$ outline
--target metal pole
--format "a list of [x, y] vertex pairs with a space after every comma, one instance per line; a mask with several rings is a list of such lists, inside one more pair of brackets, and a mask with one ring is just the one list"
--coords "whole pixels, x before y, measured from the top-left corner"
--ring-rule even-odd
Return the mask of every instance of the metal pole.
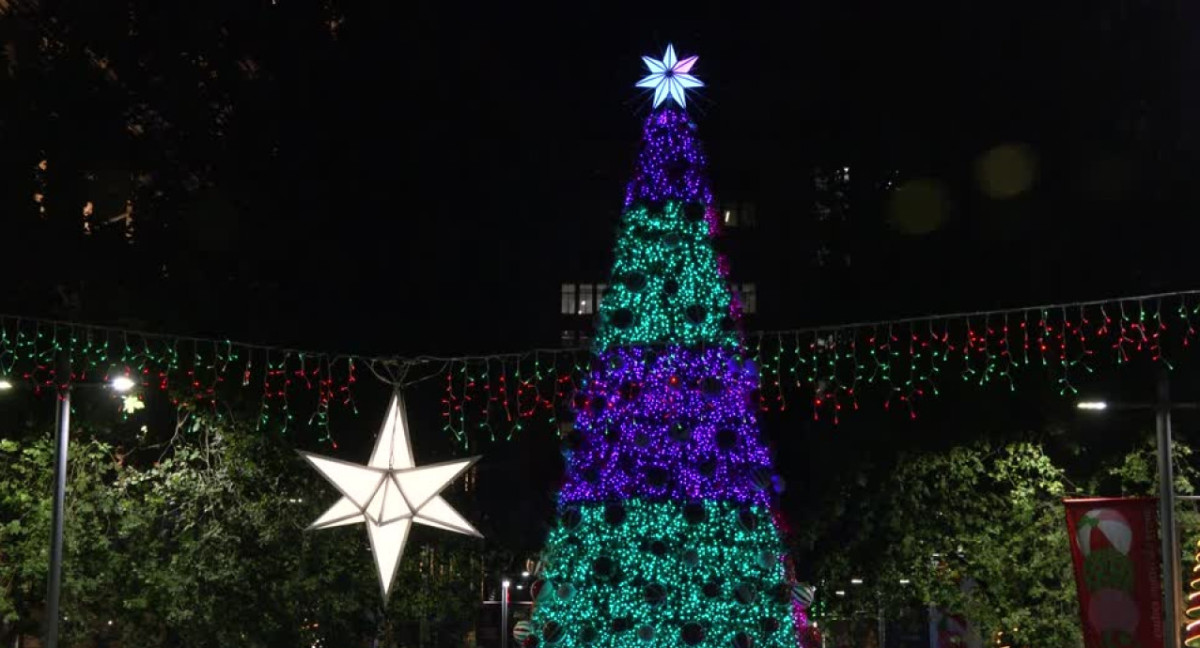
[[52, 517], [52, 531], [47, 610], [46, 648], [58, 648], [63, 547], [63, 540], [65, 493], [67, 474], [69, 430], [71, 402], [71, 390], [68, 376], [60, 392], [57, 413], [57, 435], [55, 449], [54, 497]]
[[501, 611], [500, 634], [501, 648], [507, 648], [508, 644], [508, 629], [509, 581], [505, 580], [502, 584], [501, 601]]
[[878, 625], [878, 646], [885, 646], [885, 638], [886, 630], [885, 613], [883, 605], [881, 601], [878, 606], [878, 617], [877, 621]]
[[1167, 372], [1163, 371], [1160, 375], [1157, 386], [1156, 431], [1156, 440], [1159, 475], [1159, 497], [1165, 620], [1164, 627], [1164, 648], [1179, 648], [1180, 644], [1178, 635], [1180, 626], [1179, 604], [1180, 592], [1179, 580], [1180, 576], [1179, 567], [1180, 554], [1175, 523], [1174, 482], [1172, 450], [1170, 387]]

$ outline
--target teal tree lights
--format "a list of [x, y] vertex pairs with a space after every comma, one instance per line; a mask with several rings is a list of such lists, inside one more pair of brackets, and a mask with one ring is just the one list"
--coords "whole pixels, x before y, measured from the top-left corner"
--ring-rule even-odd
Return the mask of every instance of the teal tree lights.
[[619, 505], [586, 505], [564, 509], [561, 524], [551, 533], [545, 558], [547, 583], [540, 594], [535, 617], [535, 636], [547, 644], [679, 648], [698, 646], [794, 646], [793, 589], [788, 580], [783, 544], [765, 508], [702, 500], [686, 504], [631, 499]]
[[808, 624], [773, 510], [776, 480], [757, 423], [751, 394], [758, 384], [758, 369], [744, 357], [736, 304], [726, 284], [726, 272], [712, 245], [716, 214], [695, 127], [677, 99], [659, 106], [646, 120], [642, 150], [627, 195], [609, 292], [602, 303], [592, 366], [576, 398], [564, 436], [568, 475], [559, 497], [560, 521], [548, 540], [532, 626], [523, 647], [677, 648], [700, 646], [743, 648], [796, 646]]

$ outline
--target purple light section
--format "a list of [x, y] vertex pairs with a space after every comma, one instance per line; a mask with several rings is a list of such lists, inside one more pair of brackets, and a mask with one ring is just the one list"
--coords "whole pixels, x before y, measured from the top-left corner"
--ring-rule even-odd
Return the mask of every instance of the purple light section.
[[651, 202], [673, 200], [713, 205], [713, 195], [705, 172], [706, 160], [694, 132], [695, 126], [681, 109], [668, 107], [653, 112], [646, 120], [643, 127], [643, 146], [640, 152], [634, 176], [627, 188], [625, 207], [629, 207], [636, 202]]
[[686, 74], [690, 73], [692, 68], [698, 59], [698, 55], [693, 55], [677, 62], [671, 69], [672, 72], [678, 74]]
[[750, 392], [757, 387], [756, 369], [728, 349], [671, 347], [664, 349], [624, 348], [611, 350], [597, 357], [598, 365], [582, 391], [575, 424], [579, 437], [578, 447], [568, 451], [566, 482], [560, 493], [560, 504], [613, 500], [640, 497], [650, 499], [707, 499], [769, 505], [772, 474], [768, 450], [763, 442], [750, 403]]

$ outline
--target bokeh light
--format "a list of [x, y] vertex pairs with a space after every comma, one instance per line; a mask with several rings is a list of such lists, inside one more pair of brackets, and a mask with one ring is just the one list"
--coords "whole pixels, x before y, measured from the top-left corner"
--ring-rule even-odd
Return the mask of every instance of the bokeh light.
[[1001, 200], [1015, 198], [1029, 191], [1035, 181], [1037, 172], [1037, 158], [1032, 149], [1027, 145], [1019, 143], [1006, 143], [994, 147], [982, 154], [976, 163], [976, 174], [980, 190], [988, 197]]
[[950, 204], [947, 192], [940, 181], [928, 178], [916, 178], [900, 184], [890, 197], [888, 207], [888, 219], [892, 226], [903, 233], [917, 235], [927, 234], [940, 228], [949, 217]]

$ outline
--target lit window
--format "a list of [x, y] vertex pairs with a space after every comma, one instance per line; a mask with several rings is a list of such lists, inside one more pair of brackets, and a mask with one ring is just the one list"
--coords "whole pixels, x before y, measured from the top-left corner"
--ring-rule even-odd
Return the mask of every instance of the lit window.
[[752, 228], [756, 226], [756, 211], [754, 203], [743, 203], [740, 207], [741, 226], [747, 228]]
[[576, 293], [575, 284], [571, 283], [564, 283], [561, 287], [561, 314], [575, 314], [576, 310]]
[[740, 298], [743, 312], [749, 314], [757, 313], [757, 292], [755, 283], [745, 283], [741, 285]]
[[579, 289], [579, 296], [578, 315], [593, 314], [595, 305], [592, 284], [580, 284]]
[[597, 284], [596, 287], [595, 296], [597, 311], [600, 304], [606, 295], [607, 293], [607, 288], [608, 288], [606, 284]]
[[737, 227], [738, 223], [738, 210], [733, 205], [729, 205], [723, 210], [722, 217], [722, 222], [725, 227]]

